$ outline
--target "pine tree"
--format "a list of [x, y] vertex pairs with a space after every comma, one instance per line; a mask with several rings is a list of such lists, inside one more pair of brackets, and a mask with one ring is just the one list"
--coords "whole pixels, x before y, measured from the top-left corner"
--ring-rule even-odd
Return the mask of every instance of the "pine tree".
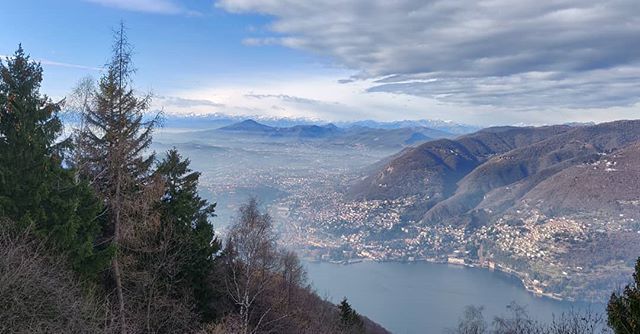
[[633, 276], [633, 282], [626, 286], [622, 294], [613, 293], [607, 306], [608, 322], [609, 326], [618, 334], [636, 333], [640, 333], [640, 258], [638, 258]]
[[365, 333], [364, 324], [362, 320], [355, 310], [351, 306], [348, 302], [346, 296], [338, 306], [340, 314], [340, 327], [344, 333]]
[[83, 116], [84, 128], [78, 136], [79, 146], [84, 150], [77, 156], [83, 177], [89, 181], [105, 204], [107, 211], [107, 223], [104, 237], [114, 246], [115, 252], [112, 262], [112, 272], [117, 301], [119, 329], [123, 333], [127, 332], [125, 302], [123, 287], [122, 258], [127, 237], [132, 235], [136, 225], [148, 219], [149, 209], [155, 200], [153, 192], [155, 185], [151, 176], [151, 169], [154, 159], [154, 154], [146, 154], [152, 139], [152, 133], [158, 121], [158, 116], [149, 120], [145, 120], [145, 113], [149, 106], [151, 96], [137, 97], [131, 86], [134, 70], [131, 59], [132, 49], [128, 41], [123, 23], [115, 34], [115, 42], [113, 46], [113, 54], [106, 73], [101, 79], [93, 102]]
[[213, 320], [216, 316], [215, 311], [212, 306], [218, 294], [216, 287], [212, 285], [211, 276], [214, 270], [215, 256], [220, 249], [220, 244], [215, 237], [213, 227], [208, 219], [214, 217], [215, 206], [199, 196], [197, 190], [200, 173], [192, 171], [189, 167], [190, 161], [182, 158], [176, 149], [171, 149], [163, 160], [159, 163], [157, 171], [164, 182], [165, 192], [158, 206], [160, 213], [162, 227], [166, 230], [170, 230], [172, 252], [180, 257], [177, 261], [179, 266], [177, 279], [184, 280], [194, 299], [201, 317], [206, 321]]
[[63, 129], [58, 114], [61, 108], [61, 103], [54, 103], [39, 91], [42, 80], [42, 67], [31, 60], [20, 45], [13, 57], [8, 59], [5, 64], [0, 62], [0, 215], [17, 222], [20, 227], [32, 229], [59, 249], [68, 253], [75, 269], [88, 275], [94, 275], [102, 269], [109, 256], [108, 251], [96, 252], [94, 242], [100, 231], [100, 226], [96, 218], [100, 210], [100, 204], [86, 183], [76, 182], [73, 170], [63, 167], [66, 153], [70, 150], [70, 140], [59, 140]]

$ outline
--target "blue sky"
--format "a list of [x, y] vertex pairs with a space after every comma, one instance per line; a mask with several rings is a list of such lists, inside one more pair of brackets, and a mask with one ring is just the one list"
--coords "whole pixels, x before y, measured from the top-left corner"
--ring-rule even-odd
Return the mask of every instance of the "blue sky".
[[99, 76], [97, 72], [69, 67], [47, 65], [48, 61], [93, 67], [100, 67], [108, 60], [112, 39], [112, 30], [121, 20], [125, 22], [131, 42], [135, 45], [135, 62], [139, 72], [137, 78], [138, 85], [160, 92], [175, 89], [186, 89], [215, 81], [280, 70], [313, 70], [313, 57], [302, 52], [278, 46], [258, 48], [243, 45], [242, 41], [250, 30], [264, 25], [268, 19], [259, 15], [235, 15], [216, 8], [212, 2], [200, 1], [186, 1], [191, 11], [196, 11], [200, 14], [166, 13], [155, 13], [142, 10], [126, 10], [117, 6], [111, 6], [85, 1], [72, 0], [38, 1], [11, 1], [3, 4], [2, 20], [4, 28], [0, 35], [1, 54], [10, 55], [20, 42], [34, 58], [45, 60], [47, 79], [44, 86], [56, 95], [64, 94], [79, 77], [85, 74]]
[[634, 0], [595, 1], [543, 0], [537, 2], [514, 0], [445, 1], [321, 0], [310, 1], [276, 0], [55, 0], [5, 1], [0, 14], [0, 55], [10, 55], [19, 43], [46, 68], [43, 92], [60, 99], [85, 75], [100, 77], [99, 69], [109, 57], [113, 28], [123, 19], [135, 49], [136, 87], [142, 91], [152, 91], [156, 97], [154, 106], [170, 113], [221, 113], [265, 116], [304, 117], [330, 121], [362, 119], [393, 120], [431, 118], [485, 125], [502, 124], [542, 124], [575, 121], [599, 121], [640, 117], [640, 42], [640, 4]]

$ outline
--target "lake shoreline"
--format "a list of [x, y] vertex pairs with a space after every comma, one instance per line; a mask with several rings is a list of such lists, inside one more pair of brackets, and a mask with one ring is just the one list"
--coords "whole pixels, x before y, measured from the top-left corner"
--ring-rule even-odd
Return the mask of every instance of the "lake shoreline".
[[528, 278], [528, 274], [520, 272], [497, 263], [494, 267], [490, 267], [473, 264], [452, 262], [434, 259], [418, 259], [411, 261], [389, 260], [376, 260], [367, 258], [343, 260], [320, 260], [303, 257], [303, 260], [314, 263], [327, 263], [343, 265], [351, 265], [362, 262], [383, 263], [397, 263], [408, 264], [423, 263], [447, 265], [465, 268], [471, 268], [485, 270], [492, 272], [498, 272], [508, 277], [517, 279], [525, 290], [532, 295], [539, 298], [546, 298], [557, 301], [568, 302], [579, 302], [594, 303], [594, 301], [588, 300], [584, 300], [568, 297], [564, 297], [558, 293], [546, 292], [541, 288], [539, 284], [536, 284]]

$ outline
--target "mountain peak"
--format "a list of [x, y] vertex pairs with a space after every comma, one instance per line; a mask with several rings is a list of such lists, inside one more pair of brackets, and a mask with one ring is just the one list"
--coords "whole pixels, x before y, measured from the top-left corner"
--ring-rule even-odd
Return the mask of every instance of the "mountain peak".
[[331, 129], [336, 129], [338, 128], [335, 124], [331, 123], [329, 123], [323, 126], [326, 128]]
[[256, 131], [261, 132], [273, 130], [274, 128], [260, 123], [252, 119], [248, 119], [240, 122], [236, 123], [220, 128], [220, 130], [229, 131], [249, 131], [254, 132]]

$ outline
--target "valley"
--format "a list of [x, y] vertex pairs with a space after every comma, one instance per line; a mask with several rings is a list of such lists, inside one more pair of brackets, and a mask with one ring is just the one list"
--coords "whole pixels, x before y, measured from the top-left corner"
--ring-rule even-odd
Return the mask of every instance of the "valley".
[[[294, 131], [243, 122], [234, 126], [242, 130], [171, 131], [169, 127], [158, 134], [157, 149], [175, 146], [191, 158], [194, 166], [203, 172], [203, 185], [211, 199], [218, 202], [217, 226], [223, 232], [238, 204], [250, 196], [257, 196], [274, 216], [283, 241], [309, 260], [346, 263], [364, 260], [410, 262], [425, 261], [487, 268], [504, 272], [519, 278], [530, 292], [556, 299], [602, 301], [628, 277], [640, 248], [635, 241], [640, 235], [637, 184], [638, 180], [637, 142], [639, 133], [637, 122], [596, 126], [557, 126], [538, 128], [492, 128], [453, 139], [455, 134], [411, 146], [395, 131], [376, 129], [346, 145], [333, 143], [355, 137], [344, 128], [317, 126], [311, 129], [300, 126]], [[580, 202], [585, 192], [597, 200], [593, 203]], [[602, 184], [618, 184], [603, 192]], [[413, 137], [411, 131], [405, 129], [404, 136]]]
[[640, 1], [488, 1], [78, 0], [72, 1], [7, 1], [3, 2], [0, 66], [0, 333], [388, 334], [393, 333], [500, 334], [640, 334], [640, 92]]

